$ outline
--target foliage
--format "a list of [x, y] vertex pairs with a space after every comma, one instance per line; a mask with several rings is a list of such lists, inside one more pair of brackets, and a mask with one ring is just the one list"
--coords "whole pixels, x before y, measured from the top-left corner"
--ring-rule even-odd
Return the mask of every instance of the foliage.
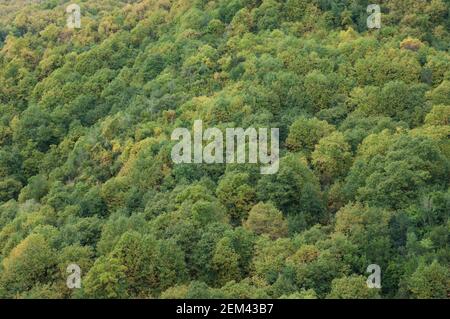
[[[231, 0], [209, 1], [179, 0], [139, 0], [81, 1], [81, 29], [69, 29], [66, 25], [66, 1], [0, 1], [0, 298], [449, 298], [450, 152], [450, 21], [448, 1], [391, 0], [382, 2], [382, 29], [367, 30], [367, 1], [351, 0]], [[278, 174], [262, 175], [255, 164], [173, 164], [170, 135], [176, 127], [190, 128], [200, 118], [205, 127], [280, 128], [280, 158]], [[81, 266], [82, 289], [67, 288], [67, 266], [73, 262]], [[368, 289], [366, 267], [372, 263], [381, 266], [382, 289]]]

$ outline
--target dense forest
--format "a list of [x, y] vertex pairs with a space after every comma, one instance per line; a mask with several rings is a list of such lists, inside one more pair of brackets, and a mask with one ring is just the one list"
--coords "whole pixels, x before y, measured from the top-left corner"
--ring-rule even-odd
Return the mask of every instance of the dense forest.
[[[72, 2], [61, 0], [0, 0], [0, 298], [447, 298], [450, 294], [450, 0], [373, 0], [381, 7], [381, 28], [367, 28], [369, 0], [75, 0], [81, 9], [81, 28], [68, 28], [66, 7]], [[280, 129], [280, 165], [277, 174], [263, 175], [256, 164], [174, 164], [171, 158], [171, 132], [178, 127], [190, 128], [200, 118], [205, 127], [275, 127]], [[70, 289], [66, 284], [68, 264], [80, 265], [81, 288]], [[368, 287], [366, 282], [369, 264], [381, 266], [381, 289]]]

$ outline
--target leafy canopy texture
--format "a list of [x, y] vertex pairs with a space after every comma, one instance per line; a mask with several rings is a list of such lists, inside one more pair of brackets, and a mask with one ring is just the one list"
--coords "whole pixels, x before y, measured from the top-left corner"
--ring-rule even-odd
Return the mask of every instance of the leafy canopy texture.
[[[446, 0], [421, 1], [391, 0], [381, 3], [381, 29], [367, 29], [367, 1], [357, 0], [140, 0], [80, 1], [81, 15], [80, 28], [67, 27], [66, 0], [0, 1], [0, 298], [448, 298], [450, 294], [450, 190], [450, 3]], [[203, 128], [279, 128], [280, 146], [279, 172], [262, 176], [258, 164], [174, 164], [170, 156], [174, 143], [170, 137], [175, 128], [192, 128], [195, 120], [203, 120]], [[381, 288], [367, 287], [367, 266], [374, 264], [381, 268]], [[80, 266], [81, 288], [71, 289], [66, 285], [70, 263]]]

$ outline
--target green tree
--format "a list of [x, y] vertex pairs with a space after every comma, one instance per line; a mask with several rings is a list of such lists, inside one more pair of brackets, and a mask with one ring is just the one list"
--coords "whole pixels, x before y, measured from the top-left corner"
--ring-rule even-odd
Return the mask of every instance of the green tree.
[[403, 135], [394, 135], [389, 141], [389, 134], [382, 133], [376, 136], [368, 137], [363, 144], [349, 173], [345, 187], [347, 192], [351, 190], [356, 194], [356, 198], [383, 207], [397, 208], [408, 206], [418, 199], [420, 194], [427, 184], [442, 188], [446, 183], [444, 176], [448, 175], [448, 164], [435, 142], [428, 138]]
[[322, 138], [331, 134], [335, 130], [333, 126], [329, 124], [325, 121], [321, 121], [315, 118], [309, 119], [304, 117], [300, 117], [291, 125], [289, 130], [289, 134], [286, 140], [286, 145], [290, 150], [295, 151], [302, 151], [308, 153], [312, 152], [315, 146]]
[[429, 265], [420, 265], [408, 281], [408, 288], [413, 297], [420, 299], [428, 299], [433, 298], [444, 299], [448, 297], [448, 295], [450, 284], [450, 274], [448, 268], [439, 264], [437, 261], [435, 261]]
[[122, 265], [117, 259], [100, 256], [95, 262], [93, 266], [87, 274], [83, 283], [83, 291], [86, 297], [91, 298], [125, 298], [129, 296], [126, 291], [126, 276], [125, 271], [127, 270], [126, 266]]
[[425, 120], [425, 124], [430, 125], [437, 125], [448, 126], [450, 123], [450, 106], [440, 104], [442, 105], [434, 105], [431, 111], [426, 115]]
[[239, 255], [235, 251], [232, 246], [230, 239], [224, 238], [217, 243], [213, 257], [212, 262], [214, 270], [216, 271], [218, 276], [217, 283], [221, 286], [232, 280], [240, 280], [241, 274], [239, 267]]
[[350, 152], [350, 147], [344, 138], [343, 133], [335, 132], [328, 136], [321, 139], [312, 154], [312, 164], [321, 177], [321, 181], [325, 184], [329, 184], [337, 178], [343, 177], [348, 170], [351, 164], [352, 155]]
[[257, 189], [258, 191], [258, 199], [261, 201], [270, 201], [274, 203], [276, 207], [284, 213], [295, 217], [295, 223], [290, 225], [291, 229], [299, 231], [323, 219], [324, 217], [324, 210], [320, 185], [317, 179], [302, 159], [294, 155], [290, 155], [280, 160], [280, 171], [276, 174], [265, 176], [259, 180]]
[[248, 229], [252, 231], [258, 235], [264, 234], [268, 235], [272, 239], [276, 239], [287, 235], [288, 227], [287, 223], [284, 218], [281, 212], [275, 208], [272, 204], [268, 203], [268, 204], [260, 202], [251, 209], [248, 217], [244, 224], [244, 228]]
[[430, 92], [429, 91], [428, 97], [434, 105], [444, 104], [445, 105], [449, 105], [450, 103], [450, 97], [449, 99], [450, 93], [450, 80], [444, 80], [442, 83]]
[[39, 234], [31, 234], [18, 244], [2, 262], [3, 269], [0, 280], [2, 285], [5, 289], [7, 296], [11, 297], [18, 293], [24, 292], [30, 290], [35, 284], [45, 284], [51, 282], [54, 278], [56, 270], [56, 253], [50, 246], [48, 242], [44, 236]]
[[346, 277], [334, 279], [332, 283], [332, 288], [330, 293], [326, 298], [337, 299], [370, 299], [379, 298], [379, 294], [378, 290], [374, 288], [372, 289], [367, 286], [366, 277], [353, 275], [353, 276]]
[[232, 222], [236, 224], [240, 223], [247, 215], [256, 200], [256, 195], [255, 191], [251, 185], [249, 174], [236, 172], [237, 173], [228, 173], [223, 176], [217, 187], [216, 193], [219, 200], [227, 210]]

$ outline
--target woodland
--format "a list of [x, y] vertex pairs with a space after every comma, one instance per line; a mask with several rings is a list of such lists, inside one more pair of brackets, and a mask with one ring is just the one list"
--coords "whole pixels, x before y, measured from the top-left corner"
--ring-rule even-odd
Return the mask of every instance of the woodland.
[[[0, 1], [0, 298], [287, 298], [291, 299], [342, 298], [448, 298], [450, 294], [450, 0], [374, 0], [381, 7], [381, 28], [367, 28], [369, 0], [82, 0]], [[204, 128], [256, 127], [280, 128], [280, 162], [277, 174], [263, 175], [256, 164], [175, 164], [171, 158], [171, 132], [178, 127], [191, 128], [195, 120], [202, 120]], [[66, 6], [76, 2], [81, 8], [81, 28], [68, 28]], [[366, 282], [371, 263], [381, 268], [381, 288], [370, 288]], [[81, 270], [81, 288], [68, 288], [69, 264], [77, 264]]]

